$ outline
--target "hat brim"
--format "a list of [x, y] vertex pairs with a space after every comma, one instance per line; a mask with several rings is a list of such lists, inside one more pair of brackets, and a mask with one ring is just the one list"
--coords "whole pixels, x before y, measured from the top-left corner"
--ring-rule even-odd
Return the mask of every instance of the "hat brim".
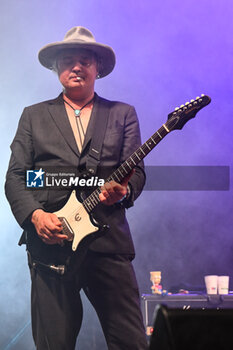
[[70, 49], [87, 49], [93, 51], [97, 55], [101, 62], [102, 69], [99, 73], [101, 78], [111, 73], [114, 68], [116, 60], [114, 52], [112, 48], [106, 45], [98, 43], [88, 43], [76, 40], [64, 42], [58, 42], [46, 45], [40, 50], [38, 54], [38, 58], [41, 64], [45, 67], [49, 69], [53, 69], [56, 58], [59, 53], [65, 50]]

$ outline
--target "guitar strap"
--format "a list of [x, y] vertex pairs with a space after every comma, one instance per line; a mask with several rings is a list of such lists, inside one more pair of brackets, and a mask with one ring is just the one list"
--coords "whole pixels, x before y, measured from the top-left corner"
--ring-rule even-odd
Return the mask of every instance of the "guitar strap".
[[95, 175], [97, 170], [98, 165], [100, 162], [101, 152], [104, 138], [107, 126], [110, 108], [109, 110], [109, 102], [106, 100], [101, 99], [100, 103], [98, 96], [97, 99], [98, 97], [97, 104], [98, 102], [96, 117], [95, 115], [95, 120], [94, 124], [93, 133], [89, 150], [88, 157], [87, 155], [86, 167], [87, 171], [92, 175]]

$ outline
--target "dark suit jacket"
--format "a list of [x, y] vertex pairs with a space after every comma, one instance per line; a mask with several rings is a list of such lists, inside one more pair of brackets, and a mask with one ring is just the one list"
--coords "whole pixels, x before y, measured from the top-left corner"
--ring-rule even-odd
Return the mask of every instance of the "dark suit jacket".
[[[61, 94], [58, 98], [44, 102], [25, 108], [21, 117], [16, 135], [11, 146], [12, 153], [6, 179], [6, 195], [9, 201], [13, 213], [20, 226], [26, 231], [30, 242], [34, 242], [34, 246], [43, 250], [48, 248], [37, 236], [30, 220], [31, 215], [34, 210], [40, 208], [46, 211], [56, 211], [64, 205], [70, 194], [70, 190], [52, 190], [48, 189], [38, 190], [25, 189], [25, 171], [36, 168], [59, 167], [76, 168], [85, 165], [96, 118], [101, 124], [101, 114], [104, 107], [109, 110], [108, 122], [102, 148], [100, 166], [107, 167], [117, 167], [133, 153], [141, 144], [139, 128], [136, 113], [133, 107], [123, 103], [104, 100], [96, 95], [92, 113], [81, 154], [79, 152], [75, 140], [66, 112]], [[110, 207], [100, 204], [98, 210], [102, 220], [106, 222], [110, 227], [106, 234], [91, 244], [91, 249], [99, 252], [133, 254], [134, 250], [129, 228], [125, 215], [125, 207], [130, 207], [142, 190], [145, 180], [142, 162], [136, 169], [135, 173], [130, 180], [130, 184], [132, 193], [129, 201], [124, 201], [124, 205], [114, 205]], [[25, 241], [25, 232], [21, 241]]]

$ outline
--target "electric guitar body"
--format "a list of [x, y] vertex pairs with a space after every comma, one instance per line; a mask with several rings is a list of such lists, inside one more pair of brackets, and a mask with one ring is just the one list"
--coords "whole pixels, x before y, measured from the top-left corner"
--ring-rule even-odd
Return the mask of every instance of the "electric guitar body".
[[73, 190], [66, 204], [58, 211], [54, 212], [62, 223], [63, 228], [62, 232], [68, 236], [67, 240], [72, 242], [72, 250], [75, 251], [82, 240], [89, 235], [102, 230], [106, 229], [108, 227], [99, 225], [97, 221], [93, 217], [92, 213], [88, 213], [82, 203], [77, 199], [76, 195], [75, 190]]

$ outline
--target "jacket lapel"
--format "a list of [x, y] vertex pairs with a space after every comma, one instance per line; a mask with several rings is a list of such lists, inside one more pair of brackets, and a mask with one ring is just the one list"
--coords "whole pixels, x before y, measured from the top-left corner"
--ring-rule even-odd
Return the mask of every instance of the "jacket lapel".
[[77, 156], [80, 156], [80, 154], [76, 143], [70, 123], [68, 118], [67, 115], [63, 101], [63, 94], [61, 93], [56, 99], [49, 101], [49, 112], [55, 123], [57, 127], [60, 131], [61, 135], [72, 150]]

